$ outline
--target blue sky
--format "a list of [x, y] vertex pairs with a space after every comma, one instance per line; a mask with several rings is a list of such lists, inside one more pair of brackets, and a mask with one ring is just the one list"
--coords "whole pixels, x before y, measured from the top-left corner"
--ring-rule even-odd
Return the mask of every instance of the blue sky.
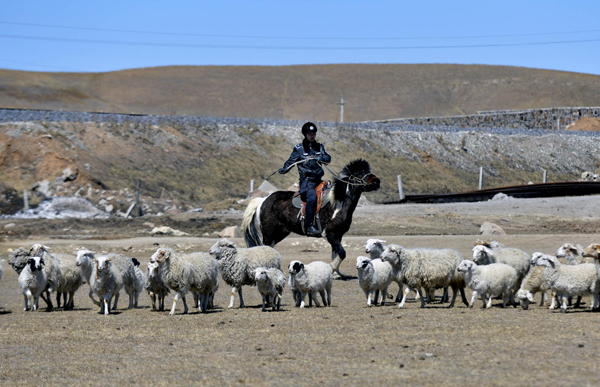
[[2, 0], [0, 20], [0, 68], [34, 71], [102, 72], [133, 68], [174, 65], [284, 65], [353, 63], [433, 63], [507, 65], [600, 74], [600, 1], [377, 1], [289, 1], [175, 1], [16, 1]]

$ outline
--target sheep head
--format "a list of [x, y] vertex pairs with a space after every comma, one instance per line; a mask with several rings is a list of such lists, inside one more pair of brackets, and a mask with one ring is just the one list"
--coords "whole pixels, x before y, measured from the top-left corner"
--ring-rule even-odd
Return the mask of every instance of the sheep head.
[[110, 266], [110, 262], [113, 260], [110, 257], [106, 256], [100, 256], [94, 260], [96, 263], [96, 268], [98, 272], [100, 272], [106, 269]]
[[470, 260], [464, 260], [462, 261], [461, 261], [457, 268], [457, 271], [461, 272], [466, 273], [473, 270], [477, 267], [477, 264], [474, 262]]
[[570, 243], [566, 243], [558, 249], [556, 254], [557, 258], [564, 258], [568, 259], [570, 263], [576, 258], [584, 256], [584, 251], [581, 246]]
[[263, 282], [267, 280], [267, 270], [263, 268], [259, 268], [255, 269], [255, 281], [258, 282]]
[[159, 248], [151, 257], [151, 261], [154, 262], [161, 264], [165, 262], [170, 259], [172, 253], [170, 250], [163, 248]]
[[403, 247], [399, 245], [389, 244], [381, 255], [380, 259], [384, 262], [396, 263], [400, 258], [402, 254]]
[[15, 271], [20, 274], [20, 273], [27, 264], [29, 256], [29, 251], [23, 247], [20, 247], [12, 252], [11, 256], [8, 261], [8, 264], [12, 266]]
[[490, 248], [485, 246], [486, 245], [476, 245], [473, 249], [473, 259], [472, 261], [478, 264], [485, 264], [494, 263], [491, 259], [491, 257], [492, 253]]
[[556, 257], [552, 256], [553, 255], [544, 254], [540, 252], [534, 252], [531, 259], [532, 264], [534, 264], [537, 266], [543, 266], [553, 268], [555, 268], [559, 263]]
[[368, 239], [365, 246], [365, 251], [368, 255], [369, 254], [373, 251], [379, 250], [383, 250], [383, 244], [387, 242], [385, 240], [375, 239]]
[[49, 247], [46, 246], [41, 244], [34, 244], [31, 248], [29, 253], [33, 256], [39, 256], [39, 257], [43, 256], [43, 254], [44, 252], [49, 253]]
[[154, 262], [149, 262], [147, 265], [148, 272], [148, 276], [149, 278], [153, 278], [158, 275], [158, 270], [159, 266], [158, 263]]
[[356, 262], [356, 267], [358, 271], [362, 271], [362, 270], [366, 269], [371, 262], [371, 259], [367, 257], [362, 256], [358, 256]]
[[43, 270], [42, 269], [45, 264], [43, 258], [37, 257], [32, 257], [28, 259], [27, 263], [30, 267], [31, 272], [39, 271]]
[[87, 250], [78, 250], [76, 254], [76, 265], [79, 266], [92, 260], [95, 258], [95, 254], [91, 251]]
[[209, 249], [209, 253], [214, 256], [215, 256], [216, 259], [220, 259], [222, 254], [223, 253], [225, 249], [236, 249], [236, 247], [235, 243], [225, 238], [219, 240]]
[[288, 269], [289, 273], [292, 274], [297, 274], [304, 269], [304, 265], [302, 262], [295, 260], [293, 261], [291, 261], [289, 266]]
[[584, 256], [593, 258], [598, 261], [599, 259], [600, 261], [600, 244], [591, 244], [584, 249]]

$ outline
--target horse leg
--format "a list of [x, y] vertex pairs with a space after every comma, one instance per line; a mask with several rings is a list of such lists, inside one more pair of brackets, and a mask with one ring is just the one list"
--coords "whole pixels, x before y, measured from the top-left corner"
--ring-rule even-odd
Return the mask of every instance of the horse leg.
[[330, 244], [332, 248], [332, 261], [331, 265], [333, 270], [337, 274], [339, 279], [345, 280], [348, 278], [340, 272], [339, 268], [342, 262], [346, 257], [346, 252], [341, 244], [341, 239], [339, 239], [332, 234], [327, 234], [327, 239]]

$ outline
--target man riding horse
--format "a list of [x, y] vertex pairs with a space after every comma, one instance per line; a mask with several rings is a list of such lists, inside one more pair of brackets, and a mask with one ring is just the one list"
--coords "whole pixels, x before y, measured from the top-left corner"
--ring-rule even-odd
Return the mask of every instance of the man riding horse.
[[321, 179], [325, 172], [319, 163], [329, 164], [331, 161], [331, 157], [322, 144], [316, 141], [317, 128], [315, 124], [308, 122], [302, 126], [302, 132], [304, 139], [301, 143], [295, 146], [289, 158], [278, 172], [282, 174], [289, 172], [294, 165], [297, 165], [299, 174], [299, 192], [303, 201], [306, 202], [305, 219], [306, 236], [321, 237], [321, 232], [314, 227], [314, 220], [317, 204], [317, 197], [316, 188], [322, 181]]

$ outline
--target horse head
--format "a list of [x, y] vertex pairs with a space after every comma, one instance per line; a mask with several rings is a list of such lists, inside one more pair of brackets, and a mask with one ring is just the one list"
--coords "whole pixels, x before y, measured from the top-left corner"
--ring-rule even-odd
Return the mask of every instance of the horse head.
[[356, 159], [347, 164], [339, 174], [339, 180], [347, 183], [353, 186], [358, 186], [363, 187], [364, 191], [369, 192], [378, 190], [380, 187], [380, 179], [372, 173], [371, 173], [369, 164], [366, 160], [360, 159]]

